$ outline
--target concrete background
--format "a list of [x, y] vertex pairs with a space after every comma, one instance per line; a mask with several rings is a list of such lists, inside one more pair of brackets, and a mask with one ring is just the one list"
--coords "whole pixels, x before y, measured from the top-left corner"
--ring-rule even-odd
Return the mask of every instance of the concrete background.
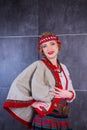
[[38, 60], [40, 57], [37, 50], [37, 43], [39, 35], [44, 32], [49, 31], [53, 32], [57, 35], [59, 35], [60, 39], [62, 42], [62, 46], [61, 51], [59, 55], [59, 59], [62, 63], [66, 64], [70, 72], [73, 83], [73, 85], [76, 91], [77, 95], [76, 99], [74, 101], [71, 105], [71, 107], [72, 107], [70, 116], [72, 124], [73, 130], [83, 130], [81, 129], [87, 130], [87, 85], [87, 74], [86, 76], [87, 70], [87, 15], [87, 0], [0, 0], [0, 130], [26, 130], [25, 126], [20, 123], [11, 117], [2, 107], [5, 100], [11, 84], [12, 82], [20, 72], [30, 64], [36, 60]]

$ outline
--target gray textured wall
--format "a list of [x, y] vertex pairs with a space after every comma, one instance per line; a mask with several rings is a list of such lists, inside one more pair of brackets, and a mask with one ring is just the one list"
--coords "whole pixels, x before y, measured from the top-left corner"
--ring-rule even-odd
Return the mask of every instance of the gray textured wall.
[[77, 98], [75, 100], [71, 105], [72, 106], [70, 118], [71, 116], [71, 118], [73, 130], [83, 130], [81, 129], [87, 130], [87, 96], [86, 98], [87, 92], [87, 75], [86, 77], [87, 69], [87, 42], [86, 44], [87, 38], [87, 0], [6, 0], [0, 0], [0, 64], [0, 118], [0, 130], [26, 130], [25, 126], [24, 126], [11, 117], [8, 113], [3, 110], [2, 106], [7, 96], [8, 91], [12, 82], [17, 75], [26, 67], [33, 62], [39, 58], [37, 50], [37, 38], [42, 32], [47, 31], [51, 31], [60, 36], [60, 40], [62, 41], [62, 48], [60, 53], [59, 58], [62, 63], [66, 64], [70, 72], [73, 83], [75, 89], [77, 94]]

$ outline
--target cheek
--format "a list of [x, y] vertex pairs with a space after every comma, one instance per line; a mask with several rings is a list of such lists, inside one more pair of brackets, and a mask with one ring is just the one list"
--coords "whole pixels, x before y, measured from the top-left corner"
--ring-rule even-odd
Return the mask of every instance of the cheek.
[[58, 44], [57, 47], [56, 47], [58, 51], [60, 50], [60, 46]]
[[57, 46], [56, 50], [55, 50], [58, 55], [59, 52], [59, 48]]
[[47, 51], [47, 49], [43, 49], [43, 53], [46, 53]]
[[57, 51], [58, 50], [59, 52], [59, 48], [58, 45], [53, 48]]

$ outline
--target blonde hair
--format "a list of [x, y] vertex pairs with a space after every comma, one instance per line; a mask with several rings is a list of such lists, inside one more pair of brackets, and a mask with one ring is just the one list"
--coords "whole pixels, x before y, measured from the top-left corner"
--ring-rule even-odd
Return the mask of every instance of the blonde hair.
[[46, 36], [51, 36], [49, 35], [54, 36], [55, 36], [55, 34], [51, 32], [45, 32], [41, 34], [40, 37], [41, 38], [45, 37]]

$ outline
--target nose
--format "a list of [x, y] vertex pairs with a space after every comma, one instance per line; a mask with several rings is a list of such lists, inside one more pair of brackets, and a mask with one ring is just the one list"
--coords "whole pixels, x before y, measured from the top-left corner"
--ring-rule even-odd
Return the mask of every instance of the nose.
[[50, 49], [51, 51], [51, 46], [49, 44], [47, 47], [48, 52]]

